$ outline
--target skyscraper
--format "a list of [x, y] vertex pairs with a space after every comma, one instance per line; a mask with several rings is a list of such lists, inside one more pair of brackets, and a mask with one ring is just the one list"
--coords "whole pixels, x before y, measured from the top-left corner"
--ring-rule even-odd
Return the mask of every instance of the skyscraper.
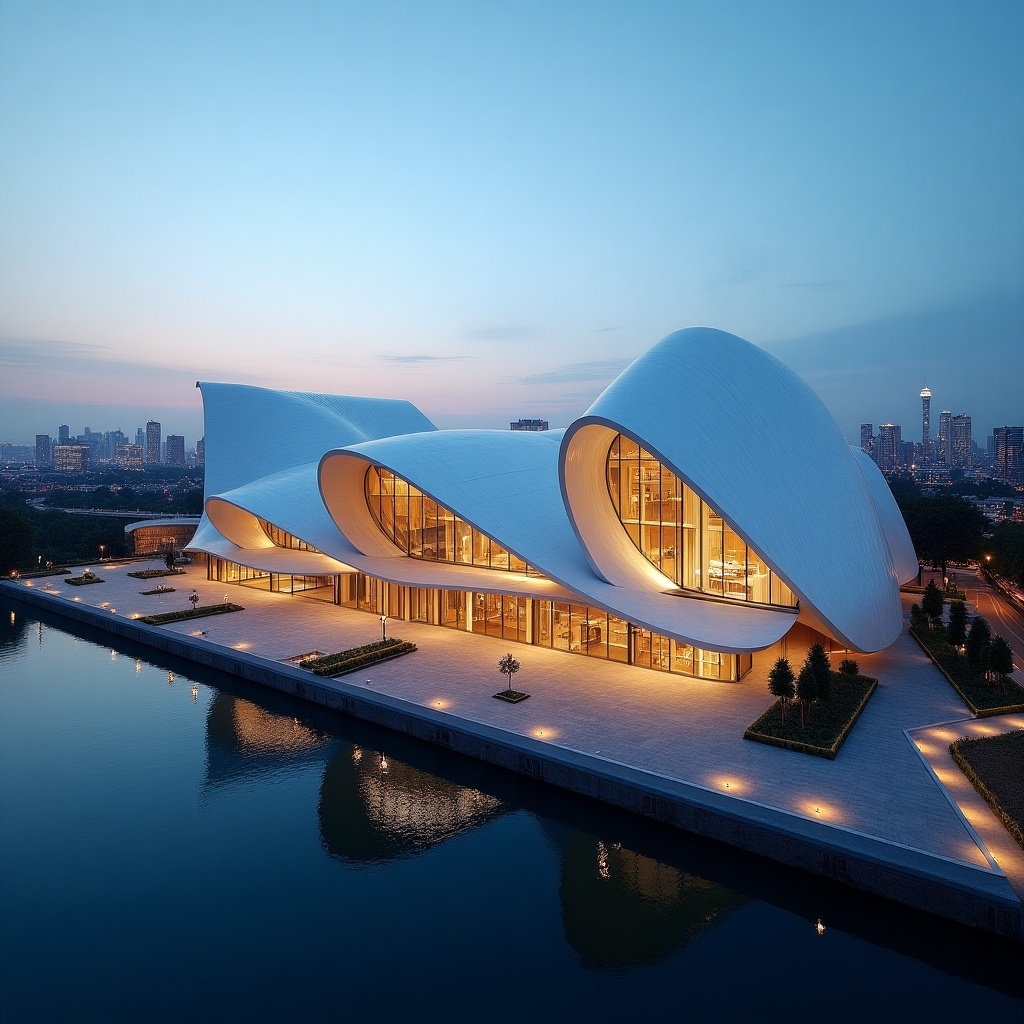
[[966, 469], [971, 467], [972, 443], [972, 430], [971, 417], [966, 414], [953, 415], [951, 422], [951, 433], [952, 467]]
[[49, 468], [51, 461], [51, 456], [50, 439], [49, 435], [43, 434], [37, 434], [35, 437], [35, 465], [37, 469], [42, 468]]
[[952, 464], [952, 428], [951, 424], [952, 416], [951, 411], [941, 411], [939, 422], [939, 430], [937, 438], [937, 446], [936, 461], [949, 468]]
[[860, 427], [860, 448], [869, 454], [873, 455], [874, 449], [874, 443], [873, 424], [869, 423], [862, 423]]
[[146, 464], [159, 464], [161, 460], [160, 456], [161, 450], [161, 424], [156, 421], [148, 421], [146, 427]]
[[926, 465], [931, 462], [930, 419], [930, 406], [931, 392], [927, 385], [927, 380], [924, 387], [919, 394], [922, 401], [922, 462]]
[[166, 465], [171, 466], [183, 467], [185, 464], [185, 440], [183, 435], [168, 435], [166, 439], [165, 460]]
[[1024, 482], [1024, 426], [1004, 426], [994, 428], [993, 437], [995, 452], [995, 474], [997, 478], [1012, 484]]
[[877, 451], [876, 462], [882, 472], [894, 472], [900, 467], [902, 460], [902, 449], [901, 426], [889, 423], [880, 425], [876, 441]]
[[138, 427], [135, 436], [135, 444], [139, 447], [145, 449], [145, 435], [142, 427]]
[[65, 424], [61, 424], [59, 427], [59, 443], [67, 443], [70, 439], [70, 432], [69, 425]]
[[198, 439], [196, 446], [196, 463], [199, 465], [205, 465], [205, 437]]

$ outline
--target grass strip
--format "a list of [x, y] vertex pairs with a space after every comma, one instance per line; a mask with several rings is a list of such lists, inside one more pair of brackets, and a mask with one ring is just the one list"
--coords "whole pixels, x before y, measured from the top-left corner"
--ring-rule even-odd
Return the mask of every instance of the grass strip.
[[195, 608], [140, 617], [139, 621], [148, 625], [161, 625], [173, 622], [245, 610], [242, 606], [231, 603], [222, 603], [217, 605], [199, 606]]
[[993, 737], [961, 738], [950, 745], [950, 753], [960, 769], [1007, 829], [1018, 844], [1024, 849], [1024, 729]]
[[1006, 679], [1006, 692], [996, 691], [995, 686], [984, 678], [984, 674], [947, 642], [943, 634], [911, 626], [909, 632], [945, 677], [951, 686], [971, 711], [977, 717], [986, 717], [1024, 711], [1024, 690], [1012, 679]]
[[414, 651], [418, 648], [414, 643], [396, 638], [390, 638], [344, 651], [305, 660], [302, 664], [303, 668], [309, 669], [318, 675], [334, 677], [364, 668]]
[[783, 724], [782, 699], [778, 700], [744, 732], [744, 738], [798, 752], [831, 759], [835, 758], [877, 686], [877, 680], [864, 676], [848, 676], [832, 672], [831, 691], [828, 701], [815, 701], [805, 713], [805, 726], [801, 727], [800, 709], [797, 702], [791, 702], [786, 711]]

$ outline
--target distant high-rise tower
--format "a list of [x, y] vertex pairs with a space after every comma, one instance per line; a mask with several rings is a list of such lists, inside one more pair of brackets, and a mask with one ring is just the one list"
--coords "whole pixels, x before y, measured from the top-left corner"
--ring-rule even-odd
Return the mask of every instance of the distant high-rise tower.
[[894, 472], [900, 467], [903, 457], [901, 431], [901, 426], [889, 423], [880, 425], [876, 441], [877, 451], [876, 463], [883, 472]]
[[148, 421], [146, 427], [146, 464], [159, 464], [161, 460], [161, 424], [156, 421]]
[[924, 388], [920, 391], [920, 397], [922, 401], [922, 462], [927, 465], [931, 462], [930, 419], [930, 405], [931, 393], [926, 380]]
[[936, 460], [949, 468], [952, 464], [952, 428], [951, 424], [952, 416], [951, 411], [941, 411], [939, 422], [939, 430], [937, 438], [937, 449]]
[[995, 453], [995, 476], [1010, 484], [1024, 483], [1024, 427], [1017, 426], [994, 427], [993, 438]]
[[970, 468], [972, 460], [972, 426], [971, 417], [965, 413], [952, 416], [951, 424], [952, 467], [964, 469]]
[[135, 440], [135, 444], [139, 447], [145, 449], [145, 435], [142, 427], [138, 427], [136, 431]]
[[873, 455], [874, 449], [874, 443], [873, 424], [869, 423], [862, 423], [860, 427], [860, 445], [861, 449], [871, 455]]
[[196, 446], [196, 463], [199, 465], [205, 465], [205, 437], [198, 439]]
[[35, 436], [35, 465], [37, 469], [42, 468], [48, 468], [51, 463], [51, 452], [50, 439], [49, 435], [43, 434], [39, 434]]
[[69, 425], [65, 424], [61, 424], [59, 427], [59, 443], [68, 443], [70, 439], [70, 432]]
[[185, 465], [185, 438], [181, 435], [168, 435], [166, 439], [165, 460], [166, 465], [182, 467]]

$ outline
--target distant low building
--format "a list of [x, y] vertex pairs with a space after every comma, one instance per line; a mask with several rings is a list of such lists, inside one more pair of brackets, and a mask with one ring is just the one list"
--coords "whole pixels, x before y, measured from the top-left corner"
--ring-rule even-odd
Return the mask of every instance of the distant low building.
[[124, 469], [133, 470], [141, 470], [143, 466], [144, 449], [141, 445], [123, 444], [116, 446], [114, 460], [116, 465]]
[[163, 553], [170, 549], [180, 552], [191, 542], [200, 521], [199, 517], [180, 517], [171, 519], [145, 520], [129, 524], [125, 528], [126, 548], [136, 555]]
[[546, 431], [550, 428], [548, 421], [541, 419], [521, 419], [510, 423], [510, 430], [515, 431]]

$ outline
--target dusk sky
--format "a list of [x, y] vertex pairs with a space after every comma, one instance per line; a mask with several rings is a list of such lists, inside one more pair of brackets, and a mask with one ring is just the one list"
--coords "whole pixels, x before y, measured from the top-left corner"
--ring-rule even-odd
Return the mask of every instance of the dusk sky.
[[[816, 389], [853, 442], [861, 420], [903, 423], [905, 438], [920, 439], [920, 387], [929, 379], [934, 433], [940, 409], [971, 413], [979, 443], [995, 424], [1024, 424], [1024, 2], [897, 0], [844, 2], [498, 3], [19, 2], [0, 2], [0, 439], [28, 443], [36, 432], [133, 429], [154, 417], [192, 446], [203, 430], [197, 379], [410, 399], [440, 426], [505, 426], [519, 416], [543, 416], [559, 427], [578, 416], [622, 367], [674, 329], [703, 324], [733, 332], [776, 353]], [[670, 381], [652, 401], [687, 401]]]

